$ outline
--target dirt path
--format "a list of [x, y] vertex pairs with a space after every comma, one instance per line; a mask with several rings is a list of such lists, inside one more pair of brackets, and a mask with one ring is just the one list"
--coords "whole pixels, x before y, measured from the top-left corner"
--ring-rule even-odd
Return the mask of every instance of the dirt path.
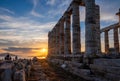
[[72, 75], [72, 74], [67, 72], [62, 69], [50, 64], [45, 60], [40, 60], [36, 63], [35, 63], [32, 69], [30, 79], [29, 77], [29, 81], [86, 81], [74, 75]]

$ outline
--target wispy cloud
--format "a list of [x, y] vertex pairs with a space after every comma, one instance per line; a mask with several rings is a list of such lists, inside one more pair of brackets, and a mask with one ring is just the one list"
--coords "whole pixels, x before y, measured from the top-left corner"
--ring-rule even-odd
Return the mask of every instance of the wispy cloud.
[[[48, 15], [49, 17], [53, 17], [60, 16], [60, 17], [64, 14], [65, 10], [67, 10], [68, 7], [72, 0], [56, 0], [56, 2], [54, 2], [54, 5], [52, 5], [54, 8], [48, 11]], [[48, 0], [47, 4], [49, 2], [51, 2], [52, 4], [52, 0]]]
[[50, 5], [54, 5], [56, 1], [57, 0], [48, 0], [46, 4]]
[[12, 14], [16, 14], [14, 12], [6, 8], [0, 7], [0, 12], [4, 12]]
[[33, 7], [31, 11], [30, 10], [30, 15], [32, 15], [36, 17], [41, 17], [39, 18], [45, 17], [43, 15], [35, 11], [35, 8], [36, 10], [38, 3], [41, 1], [39, 0], [32, 0], [33, 4]]
[[36, 17], [40, 17], [40, 18], [44, 17], [44, 16], [38, 13], [33, 10], [29, 13], [32, 15]]
[[[16, 46], [36, 46], [40, 47], [43, 46], [43, 47], [45, 46], [46, 48], [47, 44], [47, 32], [51, 30], [55, 24], [57, 22], [51, 22], [41, 23], [38, 21], [30, 19], [32, 18], [26, 17], [16, 17], [5, 15], [0, 15], [0, 20], [2, 20], [5, 22], [0, 22], [0, 47], [1, 45], [0, 49], [1, 47]], [[4, 18], [1, 18], [2, 17]]]
[[6, 48], [1, 49], [8, 52], [21, 52], [28, 53], [33, 51], [31, 50], [39, 50], [41, 48], [31, 48], [19, 47], [10, 47]]

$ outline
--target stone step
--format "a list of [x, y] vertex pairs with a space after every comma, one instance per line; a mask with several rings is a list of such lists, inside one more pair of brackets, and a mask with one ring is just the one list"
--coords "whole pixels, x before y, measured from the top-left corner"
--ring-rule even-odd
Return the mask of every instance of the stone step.
[[94, 71], [102, 73], [112, 73], [118, 75], [120, 75], [120, 67], [109, 66], [105, 66], [92, 64], [91, 63], [90, 67], [92, 71]]
[[91, 75], [91, 73], [89, 69], [80, 69], [73, 67], [71, 71], [71, 73], [75, 74], [75, 75], [79, 76], [84, 79], [92, 81], [94, 80], [93, 76], [95, 75]]
[[83, 65], [83, 63], [71, 62], [72, 66], [75, 67], [81, 68]]
[[93, 64], [98, 65], [107, 66], [111, 66], [120, 67], [120, 59], [95, 59]]

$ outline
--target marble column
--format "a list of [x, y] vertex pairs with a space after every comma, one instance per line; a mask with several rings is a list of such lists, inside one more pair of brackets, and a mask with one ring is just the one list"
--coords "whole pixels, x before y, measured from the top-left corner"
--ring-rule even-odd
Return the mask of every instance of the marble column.
[[114, 34], [114, 47], [117, 53], [119, 53], [119, 39], [118, 32], [118, 28], [114, 28], [113, 30]]
[[108, 31], [105, 31], [104, 35], [105, 34], [104, 38], [105, 36], [104, 40], [105, 38], [105, 52], [106, 54], [109, 53], [109, 38]]
[[100, 54], [101, 52], [101, 44], [100, 31], [100, 10], [99, 5], [96, 5], [95, 7], [95, 11], [96, 15], [95, 13], [96, 19], [96, 37], [97, 49], [97, 54]]
[[64, 21], [65, 20], [61, 19], [60, 24], [60, 54], [64, 54]]
[[56, 45], [56, 40], [57, 42], [56, 37], [56, 28], [53, 29], [52, 38], [52, 52], [54, 55], [57, 54]]
[[65, 54], [71, 54], [71, 15], [67, 12], [66, 11], [65, 18], [65, 40], [64, 44], [65, 46], [64, 50]]
[[95, 0], [85, 0], [86, 12], [85, 27], [85, 48], [86, 46], [85, 51], [85, 55], [83, 55], [87, 58], [90, 57], [94, 57], [95, 56], [97, 52], [97, 48], [96, 35], [96, 22], [95, 9], [96, 11], [95, 6]]
[[59, 39], [60, 35], [59, 31], [60, 29], [59, 30], [60, 26], [59, 28], [60, 25], [57, 23], [56, 27], [55, 25], [56, 29], [56, 46], [55, 51], [56, 49], [56, 53], [58, 56], [60, 49], [59, 48], [60, 44], [58, 43], [60, 43]]
[[53, 47], [54, 49], [53, 44], [53, 38], [54, 40], [53, 35], [53, 31], [51, 31], [50, 35], [51, 39], [50, 37], [50, 44], [51, 42], [50, 47], [51, 51], [50, 49], [52, 55], [53, 53]]
[[73, 31], [72, 36], [73, 38], [72, 43], [73, 47], [72, 45], [73, 49], [72, 47], [73, 51], [73, 54], [79, 54], [81, 51], [81, 46], [80, 33], [80, 25], [79, 12], [79, 3], [73, 2], [72, 5], [72, 29]]
[[52, 54], [51, 53], [51, 34], [49, 30], [48, 37], [48, 55]]

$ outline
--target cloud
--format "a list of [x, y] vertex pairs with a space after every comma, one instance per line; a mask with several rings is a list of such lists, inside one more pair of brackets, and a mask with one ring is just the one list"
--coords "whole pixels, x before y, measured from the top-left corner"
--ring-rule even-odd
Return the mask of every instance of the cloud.
[[11, 39], [0, 39], [0, 48], [13, 47], [13, 46], [16, 47], [26, 47], [33, 48], [31, 47], [43, 48], [47, 48], [47, 40], [37, 39], [30, 39], [26, 40], [22, 39], [18, 39], [18, 40], [16, 39], [12, 40], [14, 39], [9, 40]]
[[[17, 40], [18, 39], [20, 38], [18, 37], [25, 39], [30, 39], [28, 38], [33, 39], [38, 39], [36, 38], [41, 39], [45, 39], [46, 41], [47, 37], [47, 32], [51, 29], [52, 29], [56, 22], [51, 22], [41, 23], [38, 21], [30, 19], [32, 18], [26, 17], [14, 17], [5, 15], [1, 15], [0, 17], [1, 21], [2, 20], [6, 22], [0, 22], [0, 30], [1, 28], [0, 33], [0, 38], [5, 38], [7, 37], [13, 39], [15, 36]], [[6, 18], [4, 19], [5, 18], [1, 18], [2, 16]], [[11, 37], [8, 37], [9, 36]]]
[[44, 16], [38, 13], [33, 10], [29, 13], [32, 15], [36, 17], [40, 17], [40, 18], [44, 17]]
[[0, 7], [0, 13], [5, 13], [16, 14], [14, 12], [6, 8], [4, 8]]
[[118, 11], [118, 10], [120, 7], [119, 2], [120, 4], [120, 0], [113, 1], [111, 0], [104, 0], [106, 1], [102, 0], [96, 0], [96, 3], [100, 5], [100, 9], [101, 21], [108, 22], [112, 22], [110, 23], [114, 22], [114, 23], [118, 21], [117, 16], [115, 15]]
[[30, 15], [31, 15], [35, 17], [41, 17], [39, 18], [45, 17], [43, 15], [35, 11], [35, 9], [36, 9], [38, 4], [40, 0], [32, 0], [33, 4], [33, 7], [31, 11], [30, 10]]
[[50, 5], [54, 5], [56, 1], [57, 0], [48, 0], [46, 4]]
[[41, 48], [27, 48], [15, 47], [10, 47], [6, 48], [1, 49], [8, 52], [19, 52], [28, 53], [33, 51], [31, 50], [39, 50]]
[[[59, 16], [60, 17], [64, 14], [65, 10], [67, 10], [68, 7], [72, 0], [56, 0], [56, 3], [55, 1], [53, 6], [52, 4], [53, 8], [54, 9], [49, 10], [48, 13], [48, 17], [54, 17], [52, 18]], [[47, 3], [50, 1], [52, 2], [52, 0], [47, 0], [49, 1]]]

